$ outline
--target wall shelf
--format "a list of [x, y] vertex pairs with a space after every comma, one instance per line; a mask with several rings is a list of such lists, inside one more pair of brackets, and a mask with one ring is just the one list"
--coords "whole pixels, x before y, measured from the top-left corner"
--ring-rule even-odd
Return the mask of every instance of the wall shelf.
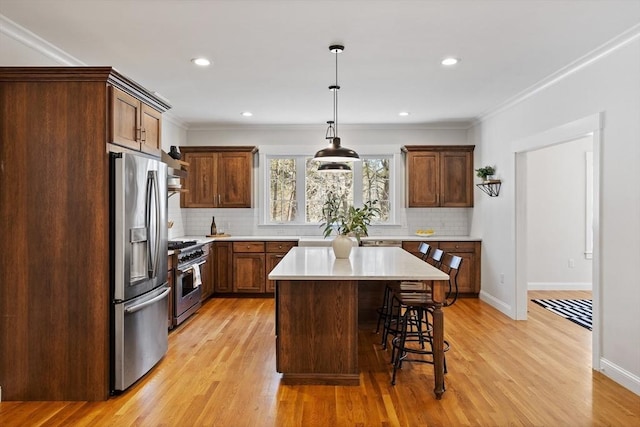
[[475, 185], [491, 197], [498, 197], [501, 187], [501, 180], [489, 180]]

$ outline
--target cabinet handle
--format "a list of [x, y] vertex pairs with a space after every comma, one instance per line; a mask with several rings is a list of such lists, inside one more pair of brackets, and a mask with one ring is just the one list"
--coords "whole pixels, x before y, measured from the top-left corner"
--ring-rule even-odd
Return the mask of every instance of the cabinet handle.
[[222, 205], [221, 204], [221, 196], [222, 195], [218, 194], [218, 206]]
[[283, 255], [274, 255], [275, 258], [282, 258], [285, 256]]
[[142, 142], [146, 142], [146, 129], [142, 128], [141, 131], [141, 140]]

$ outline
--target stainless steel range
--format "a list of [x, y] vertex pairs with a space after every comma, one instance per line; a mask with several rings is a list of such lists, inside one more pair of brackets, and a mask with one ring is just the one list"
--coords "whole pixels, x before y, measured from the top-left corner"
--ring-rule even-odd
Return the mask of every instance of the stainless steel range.
[[174, 285], [174, 303], [173, 322], [174, 326], [180, 324], [199, 309], [201, 305], [200, 301], [202, 292], [201, 287], [202, 282], [201, 279], [202, 270], [205, 266], [207, 257], [203, 249], [203, 244], [199, 244], [195, 241], [170, 241], [168, 247], [177, 251], [177, 262], [174, 273], [175, 282]]

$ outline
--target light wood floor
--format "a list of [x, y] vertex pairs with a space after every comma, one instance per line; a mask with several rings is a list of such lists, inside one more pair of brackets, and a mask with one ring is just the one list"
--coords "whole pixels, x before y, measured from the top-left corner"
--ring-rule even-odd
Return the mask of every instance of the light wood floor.
[[[194, 317], [171, 334], [168, 353], [159, 366], [125, 393], [106, 402], [0, 402], [0, 425], [5, 426], [234, 426], [535, 426], [640, 426], [640, 397], [591, 369], [591, 332], [529, 303], [529, 322], [515, 322], [476, 299], [463, 299], [445, 310], [446, 337], [452, 345], [447, 357], [449, 372], [446, 376], [447, 391], [440, 402], [434, 398], [431, 365], [406, 364], [399, 373], [396, 387], [390, 385], [389, 353], [380, 349], [379, 338], [368, 330], [360, 330], [360, 355], [361, 385], [357, 387], [311, 386], [281, 386], [275, 368], [274, 333], [274, 305], [272, 299], [215, 299], [209, 301]], [[549, 294], [536, 292], [529, 297], [543, 297]], [[580, 298], [585, 294], [560, 294]]]

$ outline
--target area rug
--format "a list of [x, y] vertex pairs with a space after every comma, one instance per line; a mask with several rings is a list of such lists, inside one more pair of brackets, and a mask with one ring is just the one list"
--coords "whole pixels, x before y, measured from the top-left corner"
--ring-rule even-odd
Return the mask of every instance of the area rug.
[[532, 299], [533, 302], [540, 305], [546, 309], [575, 323], [592, 331], [592, 300], [582, 299]]

